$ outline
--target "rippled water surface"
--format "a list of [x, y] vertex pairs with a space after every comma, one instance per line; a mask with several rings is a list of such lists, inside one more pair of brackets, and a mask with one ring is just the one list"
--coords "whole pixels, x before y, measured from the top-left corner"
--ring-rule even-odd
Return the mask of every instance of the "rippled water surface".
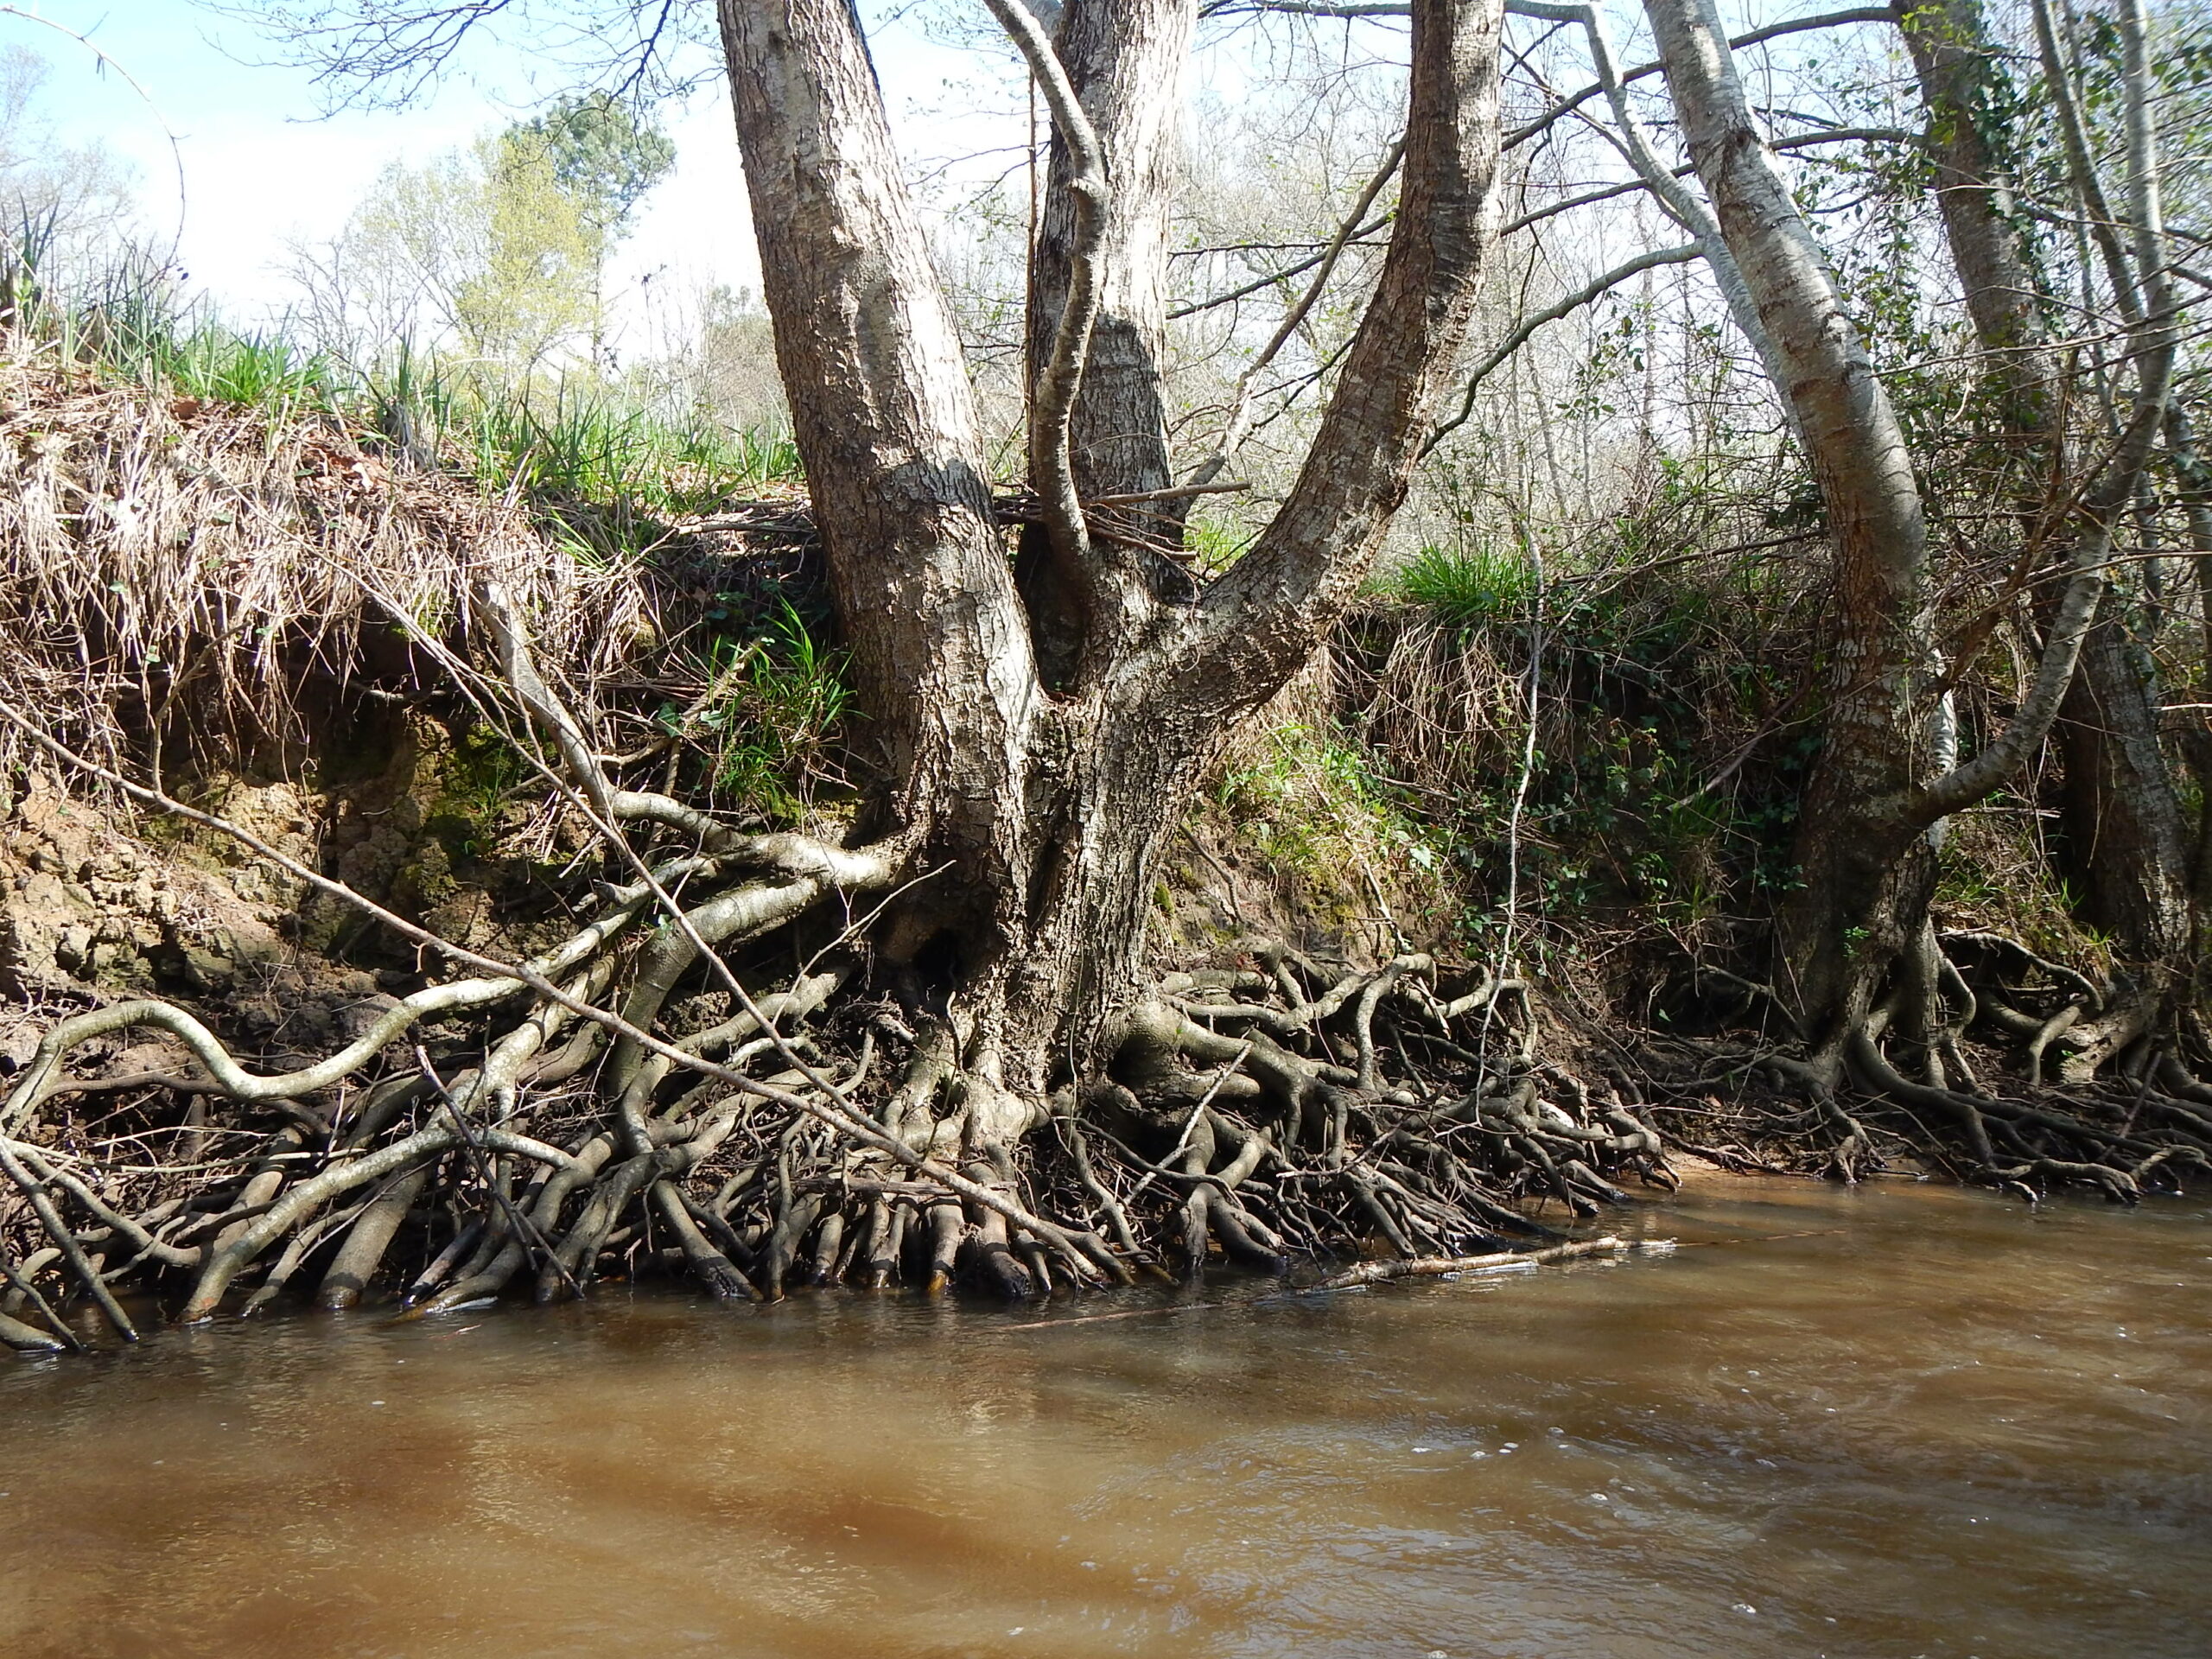
[[734, 1313], [671, 1295], [399, 1324], [365, 1315], [170, 1332], [93, 1361], [0, 1360], [0, 1652], [10, 1656], [2202, 1656], [2212, 1653], [2212, 1211], [2202, 1204], [2031, 1211], [1986, 1195], [1894, 1184], [1851, 1194], [1804, 1184], [1707, 1180], [1634, 1224], [1694, 1245], [1674, 1255], [1318, 1298], [1270, 1297], [1249, 1284], [1124, 1319], [1107, 1298], [1020, 1314], [836, 1296]]

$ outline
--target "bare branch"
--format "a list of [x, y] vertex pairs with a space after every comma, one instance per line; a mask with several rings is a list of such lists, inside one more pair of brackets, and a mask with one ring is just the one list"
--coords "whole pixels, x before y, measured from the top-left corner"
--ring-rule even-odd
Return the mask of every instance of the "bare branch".
[[1352, 232], [1342, 243], [1336, 241], [1293, 264], [1266, 274], [1231, 291], [1169, 309], [1166, 315], [1171, 321], [1230, 303], [1274, 287], [1319, 264], [1342, 245], [1359, 244], [1389, 222], [1388, 213], [1375, 217]]
[[1478, 391], [1483, 381], [1516, 352], [1542, 326], [1560, 319], [1595, 300], [1620, 283], [1644, 271], [1668, 265], [1689, 263], [1702, 257], [1704, 250], [1695, 243], [1642, 253], [1617, 266], [1544, 309], [1528, 317], [1469, 374], [1460, 407], [1455, 415], [1435, 429], [1421, 448], [1423, 456], [1433, 451], [1444, 438], [1471, 418]]
[[1109, 188], [1098, 139], [1049, 40], [1034, 15], [1015, 0], [985, 0], [985, 3], [1020, 52], [1042, 92], [1071, 163], [1068, 188], [1075, 205], [1076, 230], [1069, 257], [1068, 292], [1055, 332], [1050, 359], [1037, 378], [1030, 413], [1029, 431], [1032, 474], [1057, 556], [1070, 569], [1083, 572], [1089, 565], [1090, 533], [1073, 474], [1070, 435], [1091, 334], [1102, 306], [1097, 258], [1104, 232]]
[[[1649, 189], [1647, 182], [1639, 176], [1590, 190], [1529, 211], [1501, 226], [1501, 238], [1567, 212]], [[1827, 129], [1777, 137], [1770, 141], [1770, 148], [1778, 152], [1793, 152], [1828, 143], [1850, 142], [1921, 143], [1923, 136], [1897, 129], [1859, 127]], [[1673, 177], [1686, 178], [1694, 174], [1694, 167], [1686, 162], [1671, 169]], [[1208, 305], [1224, 302], [1209, 301]]]
[[1300, 298], [1294, 304], [1268, 342], [1239, 376], [1231, 397], [1230, 414], [1213, 454], [1194, 473], [1191, 481], [1193, 486], [1208, 486], [1223, 472], [1247, 435], [1254, 382], [1305, 321], [1322, 295], [1342, 254], [1383, 188], [1396, 174], [1406, 149], [1402, 137], [1389, 150], [1318, 261], [1319, 267]]
[[[1774, 23], [1729, 39], [1732, 49], [1743, 49], [1794, 34], [1865, 23], [1890, 23], [1895, 22], [1895, 13], [1888, 7], [1863, 7]], [[1510, 149], [1549, 130], [1557, 121], [1593, 99], [1608, 93], [1602, 80], [1584, 88], [1559, 103], [1537, 119], [1506, 135], [1504, 147]], [[1664, 66], [1656, 61], [1636, 66], [1620, 73], [1618, 79], [1623, 86], [1658, 74]], [[1555, 7], [1539, 10], [1517, 2], [1509, 6], [1510, 14], [1548, 18]]]
[[202, 0], [208, 10], [252, 22], [287, 43], [284, 60], [308, 70], [328, 108], [404, 108], [423, 100], [474, 47], [498, 38], [513, 47], [527, 42], [536, 71], [551, 68], [572, 86], [595, 86], [620, 97], [678, 93], [697, 82], [698, 75], [679, 70], [675, 55], [695, 39], [691, 29], [702, 9], [679, 0]]
[[1625, 94], [1625, 79], [1616, 73], [1609, 39], [1593, 4], [1549, 4], [1547, 0], [1507, 0], [1510, 14], [1581, 25], [1600, 87], [1607, 97], [1622, 148], [1640, 178], [1669, 215], [1695, 237], [1740, 332], [1749, 340], [1778, 389], [1787, 385], [1780, 357], [1711, 207], [1656, 156]]

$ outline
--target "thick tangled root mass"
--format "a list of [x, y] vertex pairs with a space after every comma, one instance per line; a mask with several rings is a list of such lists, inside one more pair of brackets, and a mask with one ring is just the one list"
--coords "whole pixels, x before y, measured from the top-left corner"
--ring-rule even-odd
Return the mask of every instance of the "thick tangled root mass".
[[[1196, 1275], [1216, 1260], [1272, 1271], [1328, 1255], [1461, 1255], [1549, 1236], [1527, 1201], [1554, 1201], [1575, 1217], [1624, 1198], [1623, 1180], [1671, 1185], [1657, 1133], [1611, 1083], [1594, 1089], [1540, 1060], [1526, 986], [1492, 979], [1448, 997], [1428, 957], [1329, 969], [1282, 946], [1248, 947], [1231, 967], [1173, 975], [1126, 1014], [1109, 1063], [1039, 1098], [1018, 1096], [972, 1062], [937, 1011], [875, 988], [866, 950], [838, 934], [794, 973], [716, 979], [729, 961], [780, 959], [891, 875], [888, 860], [766, 836], [662, 864], [658, 883], [687, 882], [679, 914], [654, 924], [653, 882], [608, 892], [607, 908], [561, 945], [505, 975], [445, 980], [393, 1002], [354, 1043], [302, 1067], [256, 1072], [185, 1009], [149, 1001], [92, 1009], [55, 1024], [0, 1109], [0, 1252], [12, 1290], [4, 1338], [26, 1346], [75, 1343], [66, 1304], [88, 1300], [127, 1336], [126, 1292], [150, 1293], [182, 1319], [257, 1309], [289, 1293], [333, 1308], [384, 1295], [431, 1312], [525, 1292], [541, 1300], [584, 1294], [597, 1278], [677, 1273], [721, 1299], [776, 1300], [798, 1285], [982, 1288], [1015, 1298], [1141, 1275]], [[157, 1033], [175, 1045], [172, 1070], [101, 1076], [97, 1060]]]
[[[2004, 935], [1981, 930], [1937, 934], [1930, 928], [1923, 946], [1926, 971], [1904, 976], [1861, 1023], [1816, 1052], [1800, 1043], [1643, 1039], [1638, 1075], [1654, 1099], [1649, 1115], [1670, 1145], [1735, 1169], [1823, 1174], [1849, 1181], [1883, 1169], [1936, 1173], [2036, 1201], [2050, 1192], [2076, 1189], [2132, 1205], [2150, 1193], [2179, 1193], [2212, 1171], [2212, 1090], [2199, 1077], [2212, 1043], [2185, 1003], [2152, 997], [2122, 979], [2103, 984]], [[1738, 981], [1743, 990], [1771, 999], [1771, 990]]]

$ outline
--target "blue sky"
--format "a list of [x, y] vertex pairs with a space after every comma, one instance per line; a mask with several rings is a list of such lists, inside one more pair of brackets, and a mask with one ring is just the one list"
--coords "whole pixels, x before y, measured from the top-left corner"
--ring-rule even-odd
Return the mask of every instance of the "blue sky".
[[[192, 282], [244, 321], [282, 308], [286, 244], [334, 233], [381, 168], [395, 157], [419, 162], [512, 117], [524, 86], [512, 62], [486, 53], [426, 104], [403, 112], [348, 112], [324, 118], [307, 74], [268, 62], [279, 49], [250, 27], [184, 0], [7, 0], [10, 4], [88, 37], [145, 88], [145, 100], [75, 41], [24, 18], [0, 12], [0, 46], [20, 43], [39, 53], [53, 68], [42, 109], [70, 143], [98, 138], [134, 167], [149, 227], [164, 246], [179, 228], [177, 167], [166, 132], [175, 132], [185, 173], [179, 257]], [[663, 116], [678, 145], [677, 169], [649, 204], [625, 263], [684, 287], [709, 281], [749, 283], [757, 267], [725, 90], [713, 85]], [[945, 109], [947, 80], [995, 70], [904, 34], [880, 56], [894, 110]]]

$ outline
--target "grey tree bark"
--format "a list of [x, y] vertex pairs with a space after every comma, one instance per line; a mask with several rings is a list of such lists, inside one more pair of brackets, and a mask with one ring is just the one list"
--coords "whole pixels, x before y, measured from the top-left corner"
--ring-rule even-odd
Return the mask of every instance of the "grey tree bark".
[[[1197, 16], [1196, 0], [1071, 0], [1060, 10], [1056, 52], [1103, 154], [1111, 158], [1109, 187], [1092, 251], [1098, 308], [1069, 435], [1076, 488], [1083, 499], [1163, 492], [1174, 483], [1162, 391], [1166, 353], [1166, 276], [1169, 217], [1179, 168], [1183, 79]], [[1155, 596], [1188, 593], [1189, 582], [1163, 550], [1181, 546], [1184, 505], [1165, 499], [1091, 513], [1108, 569], [1082, 570], [1056, 554], [1042, 525], [1024, 533], [1017, 572], [1046, 684], [1065, 689], [1077, 679], [1087, 646], [1098, 642], [1090, 671], [1099, 671]], [[1075, 153], [1059, 124], [1053, 124], [1032, 267], [1026, 325], [1031, 385], [1046, 375], [1067, 301], [1083, 221]]]
[[839, 613], [879, 770], [893, 785], [880, 809], [921, 867], [950, 866], [931, 880], [929, 911], [970, 938], [1001, 943], [1019, 934], [1028, 835], [1023, 794], [1044, 703], [998, 528], [966, 365], [885, 120], [880, 90], [855, 16], [836, 0], [721, 0], [720, 18], [780, 372], [786, 385]]
[[1930, 632], [1928, 548], [1923, 503], [1897, 416], [1751, 112], [1710, 0], [1645, 0], [1687, 148], [1772, 343], [1780, 391], [1793, 410], [1826, 510], [1833, 558], [1829, 698], [1822, 753], [1808, 792], [1798, 842], [1801, 886], [1780, 916], [1777, 989], [1822, 1064], [1833, 1066], [1866, 1024], [1889, 980], [1927, 958], [1927, 908], [1935, 878], [1935, 824], [1984, 797], [2024, 766], [2056, 718], [2103, 594], [2112, 521], [2133, 489], [2162, 417], [2172, 340], [2161, 322], [2139, 340], [2139, 393], [2123, 442], [2089, 487], [2034, 682], [2008, 725], [1971, 759], [1955, 764], [1934, 688], [1942, 668]]
[[[2053, 730], [2063, 771], [2059, 798], [2066, 872], [2088, 918], [2112, 937], [2123, 989], [2108, 1016], [2076, 1026], [2068, 1069], [2086, 1073], [2166, 1017], [2177, 992], [2190, 979], [2190, 847], [2186, 817], [2158, 737], [2161, 696], [2146, 658], [2131, 641], [2126, 594], [2115, 588], [2104, 597]], [[2018, 453], [2022, 533], [2033, 533], [2053, 467], [2063, 461], [2062, 398], [2024, 218], [2012, 208], [2008, 160], [2018, 140], [2003, 70], [1977, 0], [1932, 0], [1898, 7], [1898, 18], [1922, 89], [1946, 236], [1982, 353], [1995, 416]], [[2123, 297], [2145, 283], [2116, 240], [2106, 251]], [[2050, 623], [2056, 594], [2047, 591], [2040, 613]], [[2138, 326], [2146, 323], [2139, 296], [2130, 308]]]
[[1769, 337], [1777, 389], [1793, 412], [1826, 508], [1834, 564], [1829, 697], [1824, 747], [1807, 798], [1798, 844], [1802, 886], [1782, 915], [1777, 990], [1815, 1049], [1830, 1052], [1865, 1020], [1885, 975], [1917, 934], [1934, 880], [1933, 850], [1901, 807], [1938, 769], [1924, 691], [1931, 675], [1925, 514], [1903, 432], [1855, 324], [1845, 311], [1817, 246], [1754, 122], [1709, 0], [1647, 0], [1646, 7], [1689, 155]]
[[[918, 884], [898, 905], [883, 950], [947, 998], [961, 1065], [1024, 1101], [1097, 1060], [1140, 984], [1158, 857], [1197, 779], [1236, 719], [1280, 690], [1352, 601], [1403, 493], [1427, 421], [1463, 344], [1491, 229], [1497, 148], [1498, 0], [1424, 0], [1414, 7], [1402, 206], [1378, 284], [1303, 471], [1276, 518], [1236, 569], [1202, 589], [1158, 554], [1103, 533], [1090, 537], [1084, 569], [1055, 570], [1049, 605], [1033, 584], [1024, 604], [991, 513], [972, 400], [917, 217], [903, 188], [859, 23], [841, 0], [721, 0], [721, 22], [777, 349], [843, 623], [887, 779], [875, 829], [897, 837]], [[1070, 429], [1077, 492], [1119, 493], [1168, 481], [1160, 393], [1162, 219], [1191, 8], [1180, 0], [1077, 1], [1061, 27], [1060, 60], [1103, 150], [1109, 197], [1094, 257], [1100, 305]], [[1072, 202], [1063, 221], [1048, 212], [1043, 296], [1072, 271], [1079, 231]], [[1058, 334], [1058, 316], [1039, 298], [1032, 341]], [[1040, 671], [1031, 628], [1058, 658]], [[1082, 598], [1072, 629], [1059, 600]]]

